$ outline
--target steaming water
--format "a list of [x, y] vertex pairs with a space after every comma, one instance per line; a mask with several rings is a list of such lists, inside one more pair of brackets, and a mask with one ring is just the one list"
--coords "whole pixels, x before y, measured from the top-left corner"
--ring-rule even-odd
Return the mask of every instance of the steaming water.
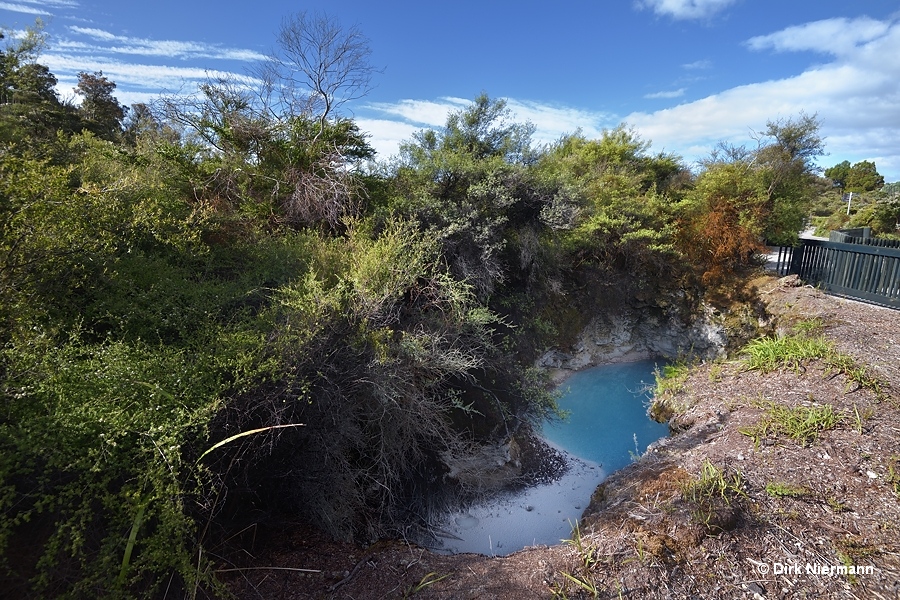
[[470, 552], [491, 555], [506, 555], [531, 545], [552, 545], [570, 537], [572, 527], [588, 504], [592, 493], [608, 474], [627, 465], [635, 454], [642, 453], [648, 445], [667, 434], [667, 425], [652, 422], [645, 413], [648, 395], [644, 390], [653, 380], [654, 361], [639, 362], [600, 366], [573, 374], [562, 386], [561, 408], [570, 413], [567, 421], [544, 424], [543, 433], [547, 441], [565, 454], [569, 464], [569, 470], [563, 477], [554, 482], [503, 495], [488, 502], [470, 507], [464, 512], [450, 514], [437, 526], [443, 532], [436, 550], [454, 553]]

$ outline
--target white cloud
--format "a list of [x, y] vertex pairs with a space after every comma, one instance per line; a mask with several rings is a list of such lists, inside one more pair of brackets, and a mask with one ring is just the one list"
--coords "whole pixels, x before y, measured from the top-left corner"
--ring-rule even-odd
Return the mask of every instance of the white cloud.
[[[118, 86], [113, 94], [122, 106], [129, 106], [139, 103], [150, 104], [159, 99], [160, 95], [159, 90], [148, 90], [144, 91], [124, 89]], [[59, 78], [56, 90], [60, 97], [78, 104], [82, 100], [73, 92], [78, 82], [75, 78], [67, 76]]]
[[703, 60], [699, 60], [694, 62], [681, 65], [683, 69], [690, 70], [704, 70], [712, 68], [712, 62], [707, 59]]
[[[436, 101], [406, 99], [393, 103], [373, 103], [366, 105], [364, 109], [383, 115], [397, 117], [401, 120], [356, 118], [357, 122], [362, 130], [372, 134], [371, 144], [378, 150], [380, 156], [385, 157], [397, 154], [400, 143], [411, 139], [413, 133], [423, 128], [440, 128], [444, 126], [450, 112], [462, 109], [471, 104], [472, 100], [453, 97], [443, 97]], [[535, 126], [533, 140], [539, 144], [554, 142], [564, 135], [572, 133], [579, 129], [589, 138], [599, 137], [603, 129], [615, 126], [618, 122], [612, 114], [517, 99], [505, 99], [513, 121], [521, 123], [529, 122]]]
[[511, 111], [515, 120], [530, 122], [535, 126], [535, 141], [546, 143], [555, 141], [565, 134], [570, 134], [579, 128], [589, 139], [600, 135], [604, 127], [615, 126], [615, 116], [608, 113], [540, 103], [513, 99], [507, 99], [507, 105]]
[[737, 0], [638, 0], [638, 6], [651, 9], [657, 14], [671, 17], [677, 19], [701, 19], [710, 17], [735, 2]]
[[[888, 181], [900, 180], [900, 67], [900, 23], [884, 22], [881, 27], [849, 25], [853, 44], [830, 63], [811, 68], [793, 77], [744, 85], [695, 101], [653, 112], [635, 112], [621, 119], [608, 113], [513, 99], [506, 99], [515, 120], [532, 122], [535, 126], [535, 142], [555, 142], [561, 135], [581, 129], [587, 137], [598, 137], [603, 130], [624, 121], [659, 150], [681, 154], [688, 163], [706, 156], [719, 141], [752, 144], [754, 132], [765, 129], [767, 121], [795, 117], [802, 112], [818, 115], [829, 156], [822, 159], [824, 167], [845, 160], [874, 160]], [[372, 134], [372, 143], [384, 158], [396, 153], [399, 143], [410, 138], [420, 127], [442, 127], [449, 111], [467, 106], [470, 100], [446, 97], [435, 100], [404, 100], [394, 103], [369, 104], [365, 109], [380, 114], [375, 118], [356, 119], [362, 130]], [[766, 36], [770, 47], [788, 36], [785, 31]], [[683, 90], [650, 95], [657, 97], [680, 95]], [[862, 20], [856, 25], [864, 25], [869, 20]]]
[[365, 132], [370, 135], [369, 142], [378, 154], [379, 160], [385, 160], [390, 157], [398, 154], [400, 144], [405, 141], [411, 140], [414, 133], [422, 128], [409, 123], [385, 119], [375, 119], [359, 118], [355, 120], [361, 131]]
[[31, 5], [16, 3], [0, 2], [0, 10], [6, 10], [12, 12], [16, 12], [28, 14], [43, 15], [52, 15], [49, 11]]
[[93, 45], [78, 41], [60, 40], [53, 45], [60, 49], [75, 52], [87, 51], [117, 54], [123, 54], [177, 58], [206, 58], [241, 61], [259, 61], [266, 57], [262, 54], [253, 50], [234, 48], [224, 48], [220, 46], [187, 41], [163, 40], [155, 40], [117, 35], [100, 29], [72, 26], [68, 28], [71, 32], [103, 43], [103, 45]]
[[663, 91], [644, 95], [644, 98], [649, 99], [669, 99], [681, 97], [685, 94], [685, 88], [681, 88], [677, 90], [667, 91]]
[[190, 67], [175, 67], [163, 65], [134, 64], [108, 59], [86, 58], [82, 56], [49, 53], [42, 56], [42, 61], [52, 72], [60, 74], [60, 82], [64, 81], [65, 74], [72, 74], [82, 71], [92, 72], [102, 71], [106, 77], [117, 84], [117, 97], [121, 88], [132, 88], [148, 90], [161, 90], [176, 91], [193, 82], [205, 81], [210, 78], [222, 77], [250, 85], [258, 83], [255, 79], [247, 76], [223, 71], [216, 71]]
[[863, 17], [856, 19], [836, 18], [817, 21], [787, 28], [776, 33], [752, 38], [746, 42], [747, 46], [755, 50], [772, 49], [779, 52], [792, 51], [815, 51], [839, 56], [855, 50], [858, 46], [876, 39], [886, 34], [890, 27], [890, 23], [875, 20], [868, 17]]
[[469, 100], [451, 97], [444, 97], [436, 101], [428, 101], [407, 99], [394, 103], [372, 103], [365, 106], [382, 114], [399, 117], [409, 122], [423, 126], [439, 127], [445, 124], [448, 113], [453, 110], [457, 110], [469, 104]]
[[[710, 149], [717, 141], [726, 140], [736, 143], [751, 142], [751, 130], [762, 130], [768, 120], [797, 116], [801, 111], [818, 115], [826, 141], [826, 149], [834, 156], [846, 156], [853, 160], [881, 158], [876, 164], [889, 181], [900, 179], [900, 109], [900, 23], [884, 22], [881, 27], [874, 26], [867, 19], [857, 21], [858, 27], [850, 27], [852, 44], [848, 46], [830, 63], [813, 67], [794, 77], [739, 86], [703, 99], [651, 113], [632, 113], [624, 119], [655, 145], [683, 154], [689, 160], [703, 155], [690, 150], [700, 145]], [[768, 46], [758, 41], [756, 46], [789, 49], [811, 48], [813, 38], [798, 35], [793, 46], [786, 42], [794, 33], [814, 31], [821, 26], [811, 22], [809, 30], [801, 26], [766, 36]], [[823, 159], [826, 165], [833, 159]]]
[[77, 2], [73, 0], [20, 0], [17, 2], [0, 2], [0, 10], [30, 14], [48, 16], [52, 14], [47, 8], [73, 8], [78, 6]]

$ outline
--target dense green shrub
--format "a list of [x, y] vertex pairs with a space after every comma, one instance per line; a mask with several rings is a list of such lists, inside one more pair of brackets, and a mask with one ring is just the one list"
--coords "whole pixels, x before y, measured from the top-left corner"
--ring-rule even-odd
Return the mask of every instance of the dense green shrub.
[[[205, 561], [197, 562], [198, 531], [191, 517], [202, 474], [192, 460], [203, 448], [208, 420], [221, 406], [224, 390], [234, 384], [227, 381], [228, 363], [243, 360], [241, 356], [216, 356], [200, 347], [180, 350], [142, 343], [107, 342], [96, 344], [82, 343], [76, 330], [63, 345], [40, 334], [8, 344], [2, 354], [4, 413], [0, 426], [3, 462], [1, 474], [3, 515], [0, 525], [6, 569], [23, 596], [33, 594], [76, 598], [92, 594], [128, 596], [131, 589], [150, 595], [164, 583], [163, 579], [176, 573], [184, 585], [191, 586], [205, 567]], [[138, 543], [128, 562], [124, 560], [130, 528], [135, 527]], [[30, 565], [21, 563], [23, 548], [32, 548], [38, 560]]]

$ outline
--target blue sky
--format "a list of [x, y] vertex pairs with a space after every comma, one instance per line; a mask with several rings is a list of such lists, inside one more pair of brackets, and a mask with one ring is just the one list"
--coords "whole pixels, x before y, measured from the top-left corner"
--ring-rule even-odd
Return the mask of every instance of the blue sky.
[[900, 1], [767, 0], [671, 0], [519, 2], [458, 0], [452, 3], [336, 0], [273, 1], [227, 5], [220, 0], [131, 2], [105, 0], [0, 0], [0, 24], [14, 31], [43, 18], [50, 41], [40, 60], [60, 79], [60, 94], [71, 97], [77, 71], [101, 71], [118, 84], [117, 95], [124, 104], [151, 100], [162, 91], [192, 90], [211, 73], [226, 72], [248, 78], [252, 65], [272, 49], [281, 20], [296, 10], [325, 11], [348, 26], [357, 25], [371, 41], [373, 65], [383, 69], [369, 95], [347, 106], [384, 159], [417, 129], [443, 126], [448, 110], [459, 108], [481, 92], [506, 99], [519, 119], [534, 122], [538, 141], [551, 141], [578, 128], [590, 137], [624, 122], [652, 143], [652, 150], [678, 153], [689, 164], [708, 154], [718, 141], [753, 144], [753, 132], [765, 129], [766, 121], [806, 114], [818, 114], [829, 155], [819, 160], [823, 168], [844, 161], [874, 160], [887, 181], [900, 181]]

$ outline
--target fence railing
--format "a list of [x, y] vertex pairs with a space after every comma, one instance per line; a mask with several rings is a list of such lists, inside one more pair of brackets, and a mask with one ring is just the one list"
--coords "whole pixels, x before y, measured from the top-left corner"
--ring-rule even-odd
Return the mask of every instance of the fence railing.
[[807, 283], [820, 287], [833, 294], [854, 298], [893, 308], [900, 309], [900, 249], [870, 245], [803, 239], [798, 247], [778, 247], [776, 269], [780, 275], [796, 274]]
[[873, 246], [889, 248], [900, 248], [900, 240], [895, 240], [878, 238], [874, 238], [866, 236], [858, 236], [838, 231], [831, 231], [829, 237], [829, 241], [841, 243], [869, 245]]

